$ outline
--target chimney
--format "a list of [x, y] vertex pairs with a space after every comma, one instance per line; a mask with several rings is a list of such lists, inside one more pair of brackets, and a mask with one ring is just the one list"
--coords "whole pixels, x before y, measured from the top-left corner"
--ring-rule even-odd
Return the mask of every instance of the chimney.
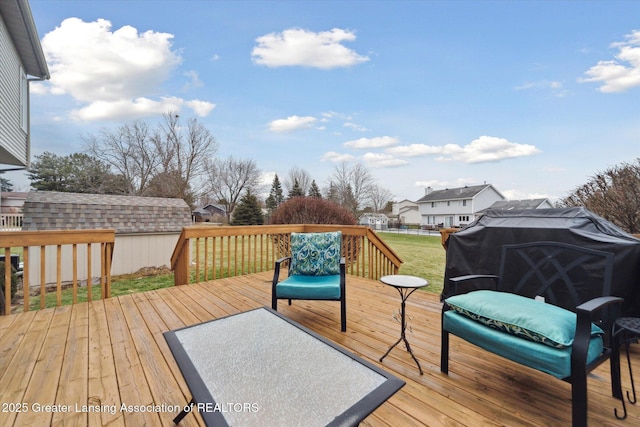
[[425, 195], [427, 195], [431, 193], [432, 191], [432, 187], [428, 186], [430, 187], [426, 187], [425, 190]]

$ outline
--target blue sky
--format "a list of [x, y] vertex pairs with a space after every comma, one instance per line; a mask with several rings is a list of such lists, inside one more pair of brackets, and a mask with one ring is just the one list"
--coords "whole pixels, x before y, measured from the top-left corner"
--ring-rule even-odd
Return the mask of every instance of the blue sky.
[[284, 1], [74, 1], [30, 0], [30, 4], [51, 72], [51, 81], [32, 84], [32, 155], [48, 151], [63, 155], [83, 150], [81, 136], [140, 119], [155, 123], [167, 109], [177, 110], [184, 117], [196, 117], [212, 131], [219, 144], [218, 155], [254, 159], [268, 182], [275, 172], [282, 178], [294, 166], [307, 170], [322, 188], [339, 161], [360, 162], [399, 200], [421, 198], [427, 185], [435, 189], [490, 183], [510, 199], [563, 197], [601, 170], [640, 158], [640, 1]]

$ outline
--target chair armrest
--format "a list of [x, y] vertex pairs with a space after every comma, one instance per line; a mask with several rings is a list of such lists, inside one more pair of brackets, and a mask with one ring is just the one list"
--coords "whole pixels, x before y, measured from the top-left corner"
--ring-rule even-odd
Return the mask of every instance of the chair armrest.
[[459, 294], [459, 288], [462, 283], [467, 282], [473, 280], [493, 280], [493, 286], [489, 289], [496, 290], [497, 288], [497, 281], [499, 276], [495, 275], [481, 274], [475, 274], [473, 275], [468, 275], [449, 278], [449, 282], [453, 289], [453, 295]]
[[607, 338], [611, 331], [612, 323], [617, 316], [619, 305], [623, 302], [623, 298], [611, 296], [604, 297], [598, 297], [588, 301], [576, 307], [577, 320], [576, 325], [576, 330], [572, 347], [572, 351], [571, 358], [573, 366], [584, 365], [586, 361], [588, 349], [591, 338], [591, 325], [594, 320], [594, 314], [610, 305], [615, 304], [615, 315], [610, 313], [605, 320], [603, 329]]
[[274, 276], [273, 275], [272, 285], [275, 291], [275, 286], [276, 286], [279, 280], [279, 276], [281, 267], [281, 264], [288, 260], [289, 264], [292, 256], [286, 256], [288, 257], [283, 257], [275, 261]]
[[580, 316], [580, 311], [590, 315], [600, 309], [610, 304], [617, 303], [619, 304], [623, 302], [623, 298], [611, 296], [606, 296], [602, 297], [598, 297], [588, 301], [576, 307], [576, 311]]
[[276, 268], [279, 268], [282, 263], [286, 261], [290, 261], [291, 260], [291, 256], [285, 256], [287, 257], [283, 257], [275, 261]]

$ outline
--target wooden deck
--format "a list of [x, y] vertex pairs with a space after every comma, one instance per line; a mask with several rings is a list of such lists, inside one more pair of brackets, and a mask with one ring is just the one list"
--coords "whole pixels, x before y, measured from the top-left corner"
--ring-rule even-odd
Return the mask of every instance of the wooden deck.
[[[0, 321], [0, 426], [51, 425], [170, 426], [175, 413], [164, 411], [169, 407], [186, 405], [191, 396], [162, 335], [165, 331], [270, 304], [270, 272], [172, 288], [4, 317]], [[348, 332], [339, 332], [339, 303], [295, 301], [292, 306], [281, 303], [280, 312], [405, 380], [407, 384], [365, 420], [362, 425], [383, 426], [537, 426], [568, 425], [570, 421], [570, 388], [568, 384], [502, 359], [453, 337], [451, 343], [450, 376], [439, 372], [440, 326], [440, 305], [437, 295], [420, 291], [410, 297], [407, 306], [412, 331], [407, 336], [424, 370], [422, 377], [407, 352], [400, 345], [381, 364], [377, 360], [399, 336], [399, 324], [393, 318], [399, 307], [399, 296], [395, 290], [378, 282], [349, 276], [347, 281]], [[628, 405], [629, 417], [621, 422], [614, 417], [613, 408], [622, 406], [611, 395], [608, 362], [593, 372], [589, 381], [589, 423], [594, 426], [640, 426], [640, 406]], [[182, 421], [184, 426], [203, 425], [200, 416], [191, 414]], [[623, 366], [623, 388], [630, 389], [626, 362]], [[636, 347], [633, 357], [637, 368], [640, 353]]]

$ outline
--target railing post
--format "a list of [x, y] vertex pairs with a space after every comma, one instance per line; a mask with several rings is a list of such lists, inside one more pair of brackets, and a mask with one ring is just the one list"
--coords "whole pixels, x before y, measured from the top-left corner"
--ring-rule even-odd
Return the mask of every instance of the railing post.
[[190, 263], [190, 254], [189, 256], [190, 248], [190, 241], [188, 238], [184, 239], [180, 238], [178, 242], [181, 246], [176, 248], [178, 256], [175, 258], [174, 269], [174, 285], [183, 285], [189, 283]]

